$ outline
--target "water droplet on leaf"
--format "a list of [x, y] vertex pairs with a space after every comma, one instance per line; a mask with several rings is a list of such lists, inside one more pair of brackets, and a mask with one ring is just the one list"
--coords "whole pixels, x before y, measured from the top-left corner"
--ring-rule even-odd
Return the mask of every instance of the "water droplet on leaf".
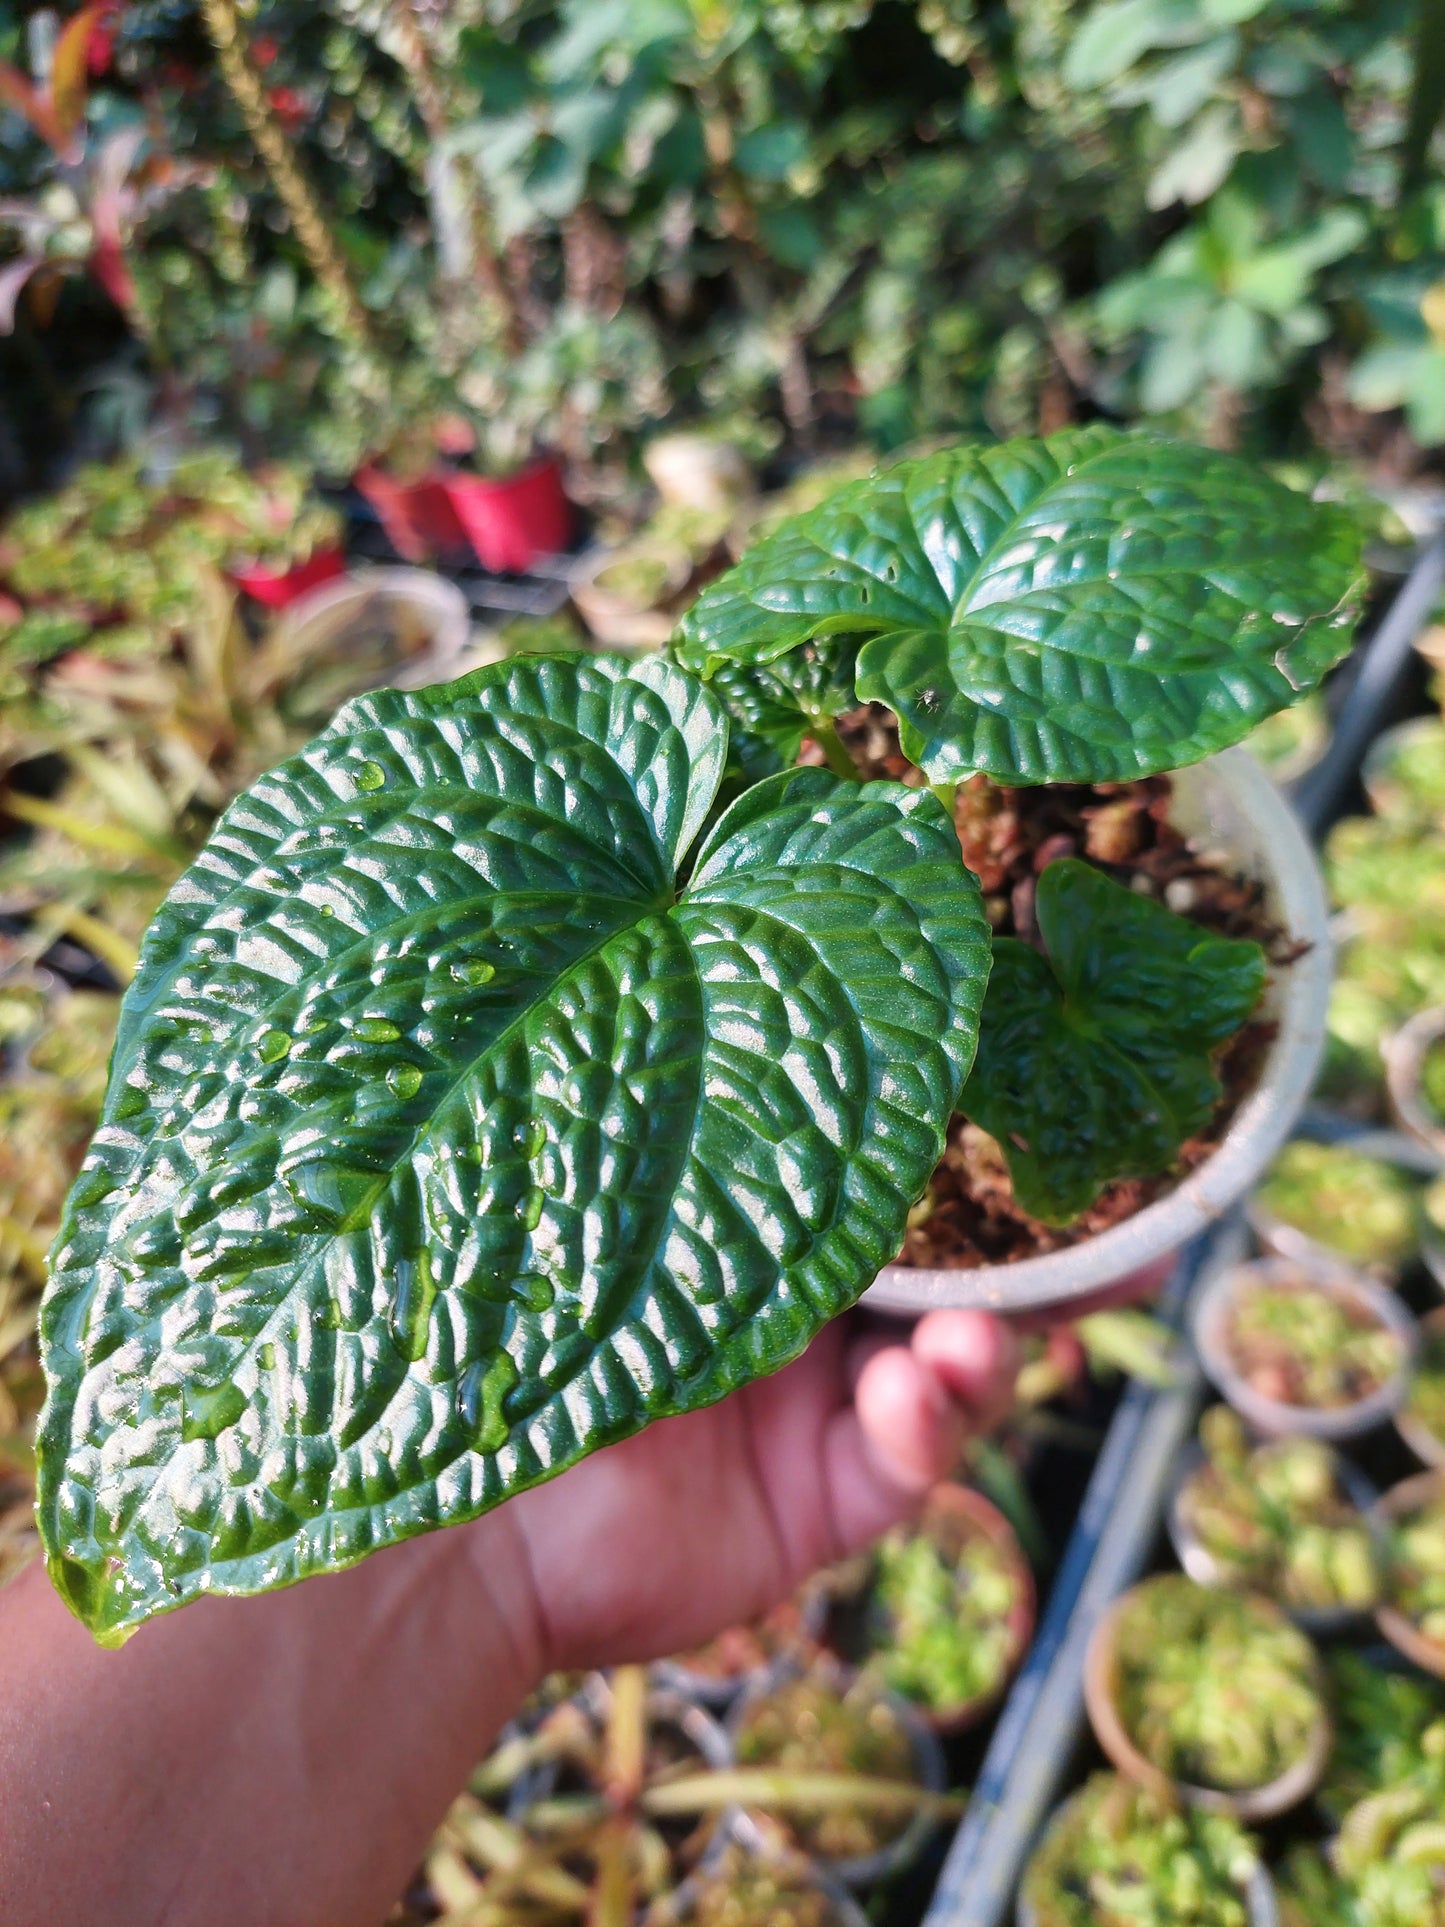
[[275, 1063], [287, 1057], [291, 1047], [291, 1040], [285, 1032], [273, 1029], [264, 1034], [258, 1046], [258, 1053], [265, 1063]]
[[268, 1372], [274, 1370], [276, 1362], [276, 1349], [273, 1343], [267, 1341], [261, 1345], [258, 1351], [258, 1362], [261, 1369]]
[[514, 1135], [515, 1141], [526, 1157], [530, 1159], [538, 1155], [546, 1144], [546, 1130], [539, 1120], [533, 1119], [518, 1128]]
[[386, 779], [386, 773], [380, 765], [373, 761], [366, 761], [361, 764], [355, 773], [355, 780], [358, 788], [367, 791], [377, 790], [384, 786]]
[[181, 1438], [187, 1442], [215, 1438], [239, 1420], [246, 1408], [246, 1396], [235, 1383], [228, 1383], [217, 1388], [187, 1387], [183, 1395], [181, 1426]]
[[362, 1041], [378, 1043], [395, 1042], [400, 1038], [402, 1033], [397, 1025], [388, 1020], [364, 1018], [358, 1021], [353, 1028], [354, 1035]]
[[470, 958], [453, 965], [453, 975], [460, 981], [472, 986], [480, 986], [492, 980], [496, 974], [495, 966], [484, 959]]
[[541, 1189], [535, 1187], [528, 1192], [521, 1205], [519, 1215], [524, 1228], [529, 1231], [535, 1230], [541, 1219], [544, 1203], [544, 1194]]
[[422, 1072], [413, 1065], [394, 1065], [387, 1074], [387, 1082], [394, 1094], [403, 1101], [409, 1100], [416, 1094], [422, 1084]]

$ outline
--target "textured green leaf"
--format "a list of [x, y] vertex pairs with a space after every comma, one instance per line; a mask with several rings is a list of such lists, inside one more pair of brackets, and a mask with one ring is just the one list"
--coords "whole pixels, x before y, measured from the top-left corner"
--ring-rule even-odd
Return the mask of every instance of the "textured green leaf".
[[795, 769], [747, 793], [712, 831], [683, 892], [677, 873], [711, 808], [728, 736], [717, 698], [674, 666], [571, 657], [500, 664], [441, 690], [366, 696], [235, 804], [156, 918], [123, 1013], [103, 1120], [66, 1210], [41, 1321], [50, 1392], [40, 1436], [40, 1520], [54, 1580], [102, 1639], [204, 1592], [250, 1593], [353, 1561], [377, 1546], [481, 1511], [659, 1416], [705, 1403], [790, 1359], [894, 1254], [969, 1065], [987, 965], [986, 925], [950, 825], [932, 796]]
[[1075, 858], [1049, 864], [1039, 881], [1035, 910], [1047, 957], [1017, 939], [997, 939], [975, 1065], [961, 1101], [962, 1112], [998, 1140], [1007, 1158], [1016, 1196], [1027, 1210], [1047, 1223], [1064, 1224], [1081, 1214], [1109, 1181], [1167, 1171], [1185, 1140], [1205, 1125], [1221, 1094], [1211, 1054], [1242, 1026], [1259, 1000], [1267, 971], [1258, 944], [1214, 936]]
[[743, 662], [726, 662], [715, 668], [709, 684], [732, 718], [731, 749], [741, 769], [751, 776], [772, 772], [795, 762], [804, 737], [820, 722], [827, 722], [858, 706], [854, 689], [858, 641], [847, 636], [828, 636], [794, 650], [765, 665]]
[[767, 665], [814, 638], [844, 631], [868, 635], [857, 660], [856, 694], [895, 710], [905, 753], [939, 783], [979, 770], [1007, 783], [1123, 780], [1189, 763], [1234, 742], [1318, 681], [1345, 650], [1362, 582], [1359, 532], [1343, 509], [1313, 502], [1229, 455], [1096, 425], [1055, 436], [926, 456], [845, 487], [821, 506], [780, 525], [703, 594], [683, 621], [676, 650], [682, 663], [710, 676], [722, 662]]

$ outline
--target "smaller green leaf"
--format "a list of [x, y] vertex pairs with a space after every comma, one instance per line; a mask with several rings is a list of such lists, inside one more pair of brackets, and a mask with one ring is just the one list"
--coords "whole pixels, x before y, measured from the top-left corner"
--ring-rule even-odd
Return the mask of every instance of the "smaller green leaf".
[[1039, 881], [1036, 914], [1047, 957], [1015, 938], [997, 939], [975, 1065], [961, 1102], [962, 1113], [1000, 1141], [1020, 1205], [1047, 1224], [1065, 1225], [1087, 1208], [1108, 1182], [1168, 1171], [1184, 1141], [1204, 1127], [1222, 1093], [1211, 1055], [1242, 1027], [1258, 1002], [1267, 976], [1264, 954], [1258, 944], [1214, 936], [1075, 858], [1046, 867]]

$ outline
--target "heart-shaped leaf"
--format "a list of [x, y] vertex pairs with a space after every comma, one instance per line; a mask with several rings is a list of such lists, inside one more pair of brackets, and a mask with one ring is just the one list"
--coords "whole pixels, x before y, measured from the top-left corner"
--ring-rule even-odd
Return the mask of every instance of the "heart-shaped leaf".
[[794, 769], [748, 792], [713, 829], [682, 892], [677, 872], [709, 811], [726, 751], [727, 723], [713, 695], [675, 666], [572, 657], [501, 664], [441, 690], [368, 695], [236, 803], [156, 918], [123, 1013], [103, 1120], [66, 1210], [41, 1321], [50, 1393], [41, 1428], [39, 1517], [54, 1580], [102, 1639], [204, 1592], [249, 1593], [352, 1562], [373, 1548], [484, 1509], [661, 1416], [705, 1403], [790, 1359], [894, 1254], [971, 1060], [989, 948], [978, 893], [932, 796]]
[[846, 486], [819, 507], [781, 524], [701, 596], [680, 627], [678, 659], [707, 676], [722, 662], [768, 664], [814, 638], [841, 631], [868, 635], [857, 660], [856, 696], [885, 703], [898, 714], [903, 751], [936, 782], [980, 771], [1006, 783], [1115, 781], [1182, 766], [1235, 742], [1320, 679], [1346, 649], [1362, 582], [1359, 531], [1342, 508], [1313, 502], [1236, 458], [1185, 444], [1093, 426], [1046, 438], [930, 455]]
[[962, 1112], [998, 1140], [1006, 1155], [1016, 1197], [1026, 1210], [1048, 1224], [1066, 1224], [1087, 1208], [1109, 1181], [1167, 1171], [1185, 1140], [1204, 1126], [1222, 1094], [1211, 1054], [1243, 1025], [1259, 1000], [1266, 977], [1265, 955], [1256, 943], [1214, 936], [1077, 859], [1062, 859], [1046, 867], [1037, 885], [1036, 914], [1047, 957], [1015, 938], [996, 939], [975, 1065], [961, 1101]]

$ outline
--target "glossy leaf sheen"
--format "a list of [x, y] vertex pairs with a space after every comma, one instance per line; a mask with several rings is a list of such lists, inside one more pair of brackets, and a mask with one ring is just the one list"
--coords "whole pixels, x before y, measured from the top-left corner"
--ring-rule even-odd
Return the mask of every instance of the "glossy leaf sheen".
[[1222, 1094], [1211, 1055], [1247, 1021], [1263, 990], [1267, 966], [1259, 944], [1212, 935], [1075, 858], [1048, 865], [1040, 878], [1035, 906], [1047, 957], [1015, 938], [996, 939], [975, 1067], [960, 1102], [963, 1113], [998, 1140], [1007, 1158], [1016, 1196], [1025, 1209], [1048, 1224], [1065, 1224], [1081, 1214], [1109, 1181], [1164, 1172], [1172, 1165], [1183, 1142], [1205, 1124]]
[[40, 1444], [40, 1520], [54, 1579], [104, 1639], [203, 1592], [250, 1593], [350, 1562], [378, 1546], [477, 1513], [660, 1416], [703, 1404], [790, 1359], [894, 1254], [970, 1062], [987, 963], [986, 924], [948, 821], [930, 795], [794, 770], [751, 791], [715, 827], [681, 895], [677, 870], [710, 810], [728, 739], [717, 699], [676, 667], [573, 657], [500, 665], [438, 691], [368, 695], [236, 803], [156, 918], [124, 1009], [103, 1121], [67, 1208], [41, 1321], [50, 1389]]
[[1231, 744], [1317, 682], [1344, 652], [1362, 583], [1359, 534], [1343, 509], [1315, 503], [1235, 458], [1193, 446], [1094, 426], [1047, 438], [931, 455], [845, 487], [823, 504], [780, 525], [702, 595], [679, 630], [678, 660], [708, 676], [723, 662], [767, 665], [813, 638], [844, 630], [868, 635], [857, 660], [857, 699], [885, 703], [898, 714], [903, 751], [936, 782], [980, 771], [1008, 783], [1120, 781], [1187, 764]]

